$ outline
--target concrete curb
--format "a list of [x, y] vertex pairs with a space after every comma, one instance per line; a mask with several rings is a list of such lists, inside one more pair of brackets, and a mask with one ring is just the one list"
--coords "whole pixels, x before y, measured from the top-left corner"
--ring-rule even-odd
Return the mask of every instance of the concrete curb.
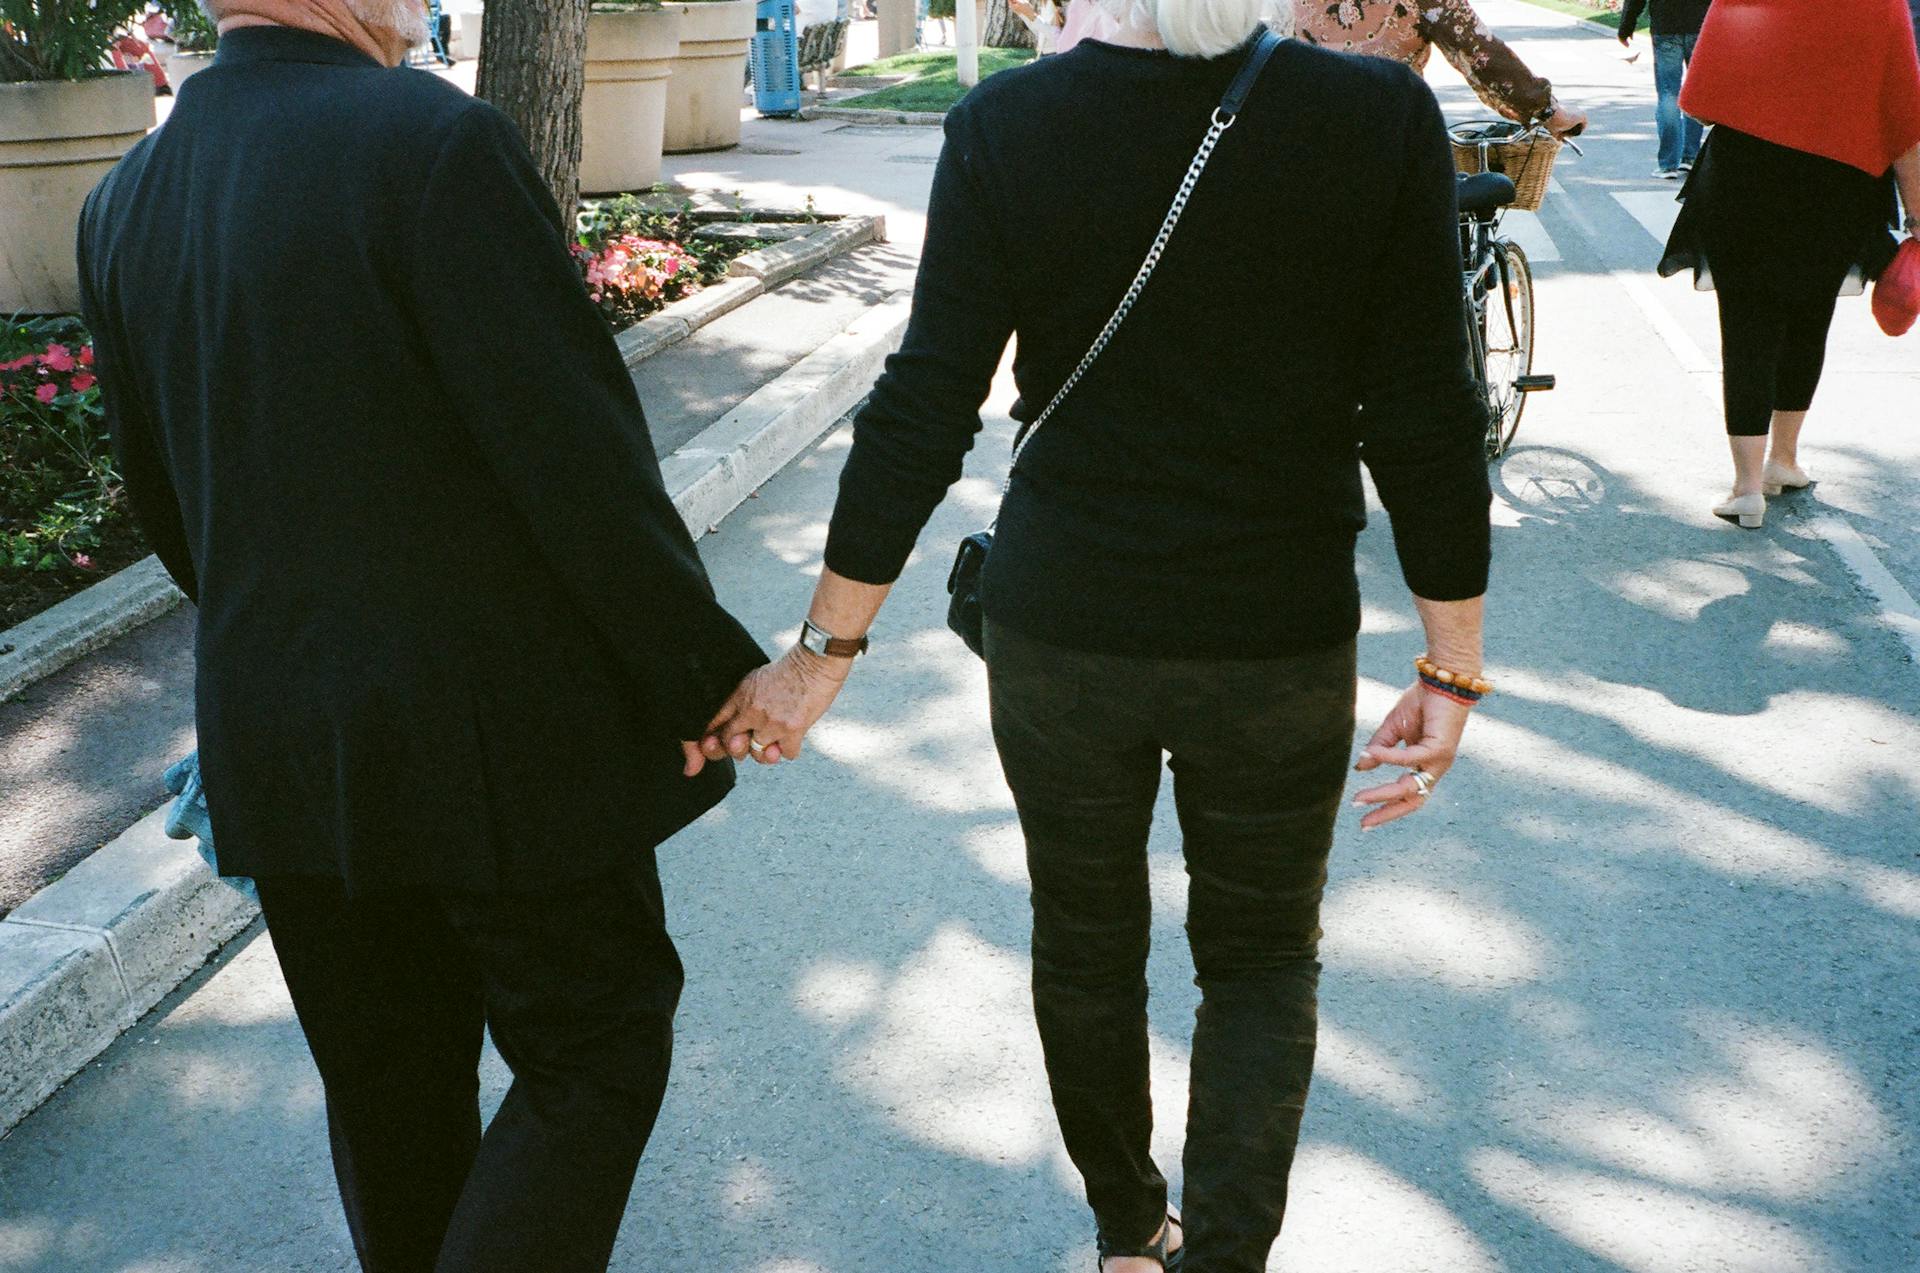
[[707, 324], [803, 272], [866, 243], [886, 240], [884, 217], [863, 215], [826, 222], [807, 234], [746, 253], [729, 263], [729, 277], [617, 333], [616, 341], [629, 368], [684, 339]]
[[[0, 634], [0, 703], [119, 637], [175, 608], [185, 600], [156, 558], [150, 556]], [[683, 340], [707, 324], [822, 263], [869, 243], [886, 241], [883, 216], [851, 216], [824, 222], [807, 234], [742, 255], [730, 263], [731, 276], [621, 331], [615, 338], [628, 368]], [[794, 212], [795, 220], [809, 214]]]
[[881, 216], [848, 218], [823, 225], [820, 229], [798, 238], [776, 243], [735, 258], [730, 264], [730, 274], [735, 277], [757, 278], [768, 289], [794, 278], [837, 256], [869, 243], [885, 241], [885, 221]]
[[43, 890], [0, 923], [0, 1132], [11, 1127], [89, 1062], [254, 918], [257, 909], [237, 891], [217, 881], [190, 845], [165, 837], [163, 811], [156, 811], [82, 862], [54, 885]]
[[901, 291], [867, 312], [842, 332], [675, 451], [662, 464], [666, 484], [695, 538], [710, 529], [834, 425], [868, 393], [887, 356], [897, 349], [906, 327], [912, 295]]
[[877, 125], [920, 127], [940, 126], [944, 124], [945, 112], [922, 112], [831, 106], [817, 106], [802, 109], [801, 118], [808, 120], [824, 120]]
[[[164, 836], [164, 806], [100, 849], [0, 922], [0, 1135], [16, 1124], [252, 922], [259, 912], [250, 900], [217, 880], [191, 844]], [[906, 326], [911, 294], [895, 293], [662, 461], [667, 490], [697, 539], [837, 423], [867, 394], [886, 356], [897, 347]]]
[[150, 556], [13, 627], [0, 632], [0, 702], [4, 702], [36, 682], [129, 631], [177, 607], [184, 599], [156, 558]]

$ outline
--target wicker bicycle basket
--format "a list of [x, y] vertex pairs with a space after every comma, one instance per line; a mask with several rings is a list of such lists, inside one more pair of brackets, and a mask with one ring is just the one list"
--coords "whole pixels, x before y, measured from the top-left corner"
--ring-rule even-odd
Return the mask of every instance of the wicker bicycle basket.
[[1511, 207], [1524, 211], [1538, 211], [1543, 204], [1554, 164], [1562, 142], [1541, 132], [1530, 133], [1520, 125], [1507, 121], [1472, 121], [1454, 126], [1449, 130], [1457, 171], [1469, 174], [1491, 171], [1504, 174], [1515, 183], [1517, 196]]

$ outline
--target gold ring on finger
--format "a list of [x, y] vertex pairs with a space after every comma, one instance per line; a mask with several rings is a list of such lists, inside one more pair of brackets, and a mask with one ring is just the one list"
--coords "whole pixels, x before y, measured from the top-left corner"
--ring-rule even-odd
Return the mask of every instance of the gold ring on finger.
[[1415, 768], [1410, 775], [1416, 787], [1416, 796], [1423, 799], [1429, 796], [1435, 784], [1434, 777], [1422, 769]]

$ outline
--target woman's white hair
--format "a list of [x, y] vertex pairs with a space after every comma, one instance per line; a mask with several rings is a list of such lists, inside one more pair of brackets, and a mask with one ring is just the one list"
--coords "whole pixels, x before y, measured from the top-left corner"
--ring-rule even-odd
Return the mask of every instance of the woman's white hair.
[[1293, 29], [1293, 0], [1080, 0], [1097, 5], [1125, 28], [1156, 32], [1170, 51], [1183, 56], [1217, 57], [1242, 45], [1262, 23], [1287, 36]]

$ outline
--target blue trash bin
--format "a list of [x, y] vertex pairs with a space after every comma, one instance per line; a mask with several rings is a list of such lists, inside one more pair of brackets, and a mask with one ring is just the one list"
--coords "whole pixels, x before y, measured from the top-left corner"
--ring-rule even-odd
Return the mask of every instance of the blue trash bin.
[[798, 114], [802, 107], [801, 76], [798, 61], [798, 30], [795, 0], [759, 0], [756, 9], [756, 27], [750, 46], [750, 70], [753, 82], [756, 108], [763, 117], [791, 117]]

